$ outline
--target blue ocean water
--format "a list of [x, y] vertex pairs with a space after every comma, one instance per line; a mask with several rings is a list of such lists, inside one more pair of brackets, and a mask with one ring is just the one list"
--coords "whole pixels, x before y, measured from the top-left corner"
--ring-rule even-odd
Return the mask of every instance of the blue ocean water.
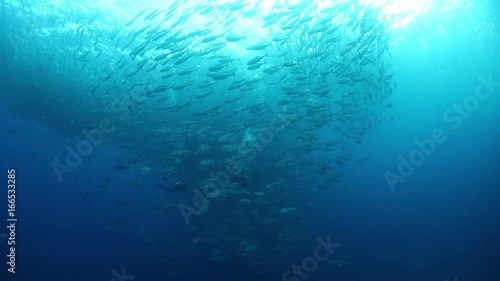
[[[4, 178], [0, 238], [1, 280], [360, 280], [500, 280], [499, 204], [500, 200], [500, 111], [500, 48], [498, 3], [491, 1], [338, 1], [224, 1], [209, 3], [188, 0], [178, 2], [162, 1], [0, 1], [1, 5], [0, 48], [0, 117], [2, 174]], [[227, 163], [240, 164], [223, 187], [213, 176], [235, 169]], [[9, 190], [15, 190], [15, 208], [9, 207]], [[219, 184], [212, 195], [205, 190], [213, 182]], [[256, 154], [251, 160], [244, 160], [250, 150]], [[280, 119], [293, 115], [282, 128]], [[16, 218], [15, 231], [6, 227]], [[15, 246], [15, 264], [12, 260], [11, 246]], [[107, 134], [103, 128], [111, 126], [115, 129]], [[15, 183], [7, 181], [15, 173]], [[248, 67], [262, 63], [256, 70]], [[260, 56], [259, 63], [249, 61]]]

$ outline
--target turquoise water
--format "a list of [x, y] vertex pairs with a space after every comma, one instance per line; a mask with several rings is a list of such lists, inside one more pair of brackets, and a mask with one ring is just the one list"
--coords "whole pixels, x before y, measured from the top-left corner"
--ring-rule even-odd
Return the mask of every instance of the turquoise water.
[[3, 206], [5, 228], [16, 218], [15, 228], [0, 229], [2, 280], [330, 280], [498, 280], [498, 238], [500, 98], [498, 3], [490, 1], [255, 1], [81, 1], [0, 1], [0, 107], [2, 142], [2, 166], [7, 184]]

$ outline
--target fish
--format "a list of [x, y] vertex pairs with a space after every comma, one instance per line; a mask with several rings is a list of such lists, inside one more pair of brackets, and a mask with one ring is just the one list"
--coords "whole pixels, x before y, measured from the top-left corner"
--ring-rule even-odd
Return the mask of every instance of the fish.
[[201, 43], [205, 43], [212, 42], [217, 39], [220, 38], [220, 35], [210, 35], [212, 36], [208, 36], [202, 39], [201, 42]]
[[225, 36], [226, 41], [231, 42], [237, 42], [241, 40], [246, 38], [246, 36], [229, 35], [227, 36]]
[[[204, 229], [181, 239], [178, 235], [152, 235], [154, 229], [147, 225], [134, 228], [163, 261], [175, 259], [174, 253], [166, 253], [184, 240], [203, 244], [212, 259], [217, 260], [235, 256], [251, 260], [263, 260], [266, 255], [293, 255], [302, 251], [298, 246], [308, 242], [306, 236], [297, 225], [278, 223], [280, 219], [297, 219], [305, 213], [300, 207], [312, 204], [311, 200], [334, 188], [333, 194], [347, 196], [351, 189], [346, 175], [351, 163], [362, 166], [368, 158], [356, 157], [357, 146], [366, 143], [365, 136], [382, 121], [392, 120], [381, 115], [381, 110], [397, 107], [388, 96], [396, 94], [398, 69], [393, 67], [394, 29], [378, 19], [384, 15], [381, 7], [348, 1], [323, 4], [318, 1], [255, 1], [231, 0], [226, 3], [180, 0], [123, 14], [121, 19], [102, 16], [105, 11], [89, 2], [82, 2], [78, 9], [89, 13], [60, 9], [58, 18], [43, 2], [37, 9], [1, 9], [4, 19], [19, 17], [35, 19], [39, 16], [47, 20], [34, 26], [36, 37], [15, 48], [17, 58], [37, 58], [17, 65], [12, 56], [6, 56], [6, 65], [16, 65], [10, 71], [12, 75], [25, 68], [38, 69], [39, 78], [33, 80], [29, 71], [22, 71], [26, 88], [38, 89], [28, 97], [37, 108], [30, 111], [23, 95], [12, 95], [13, 103], [23, 107], [17, 112], [29, 119], [35, 114], [41, 122], [69, 137], [77, 136], [82, 128], [91, 133], [107, 115], [113, 120], [114, 133], [103, 135], [106, 146], [118, 148], [121, 157], [109, 162], [99, 149], [93, 151], [92, 158], [86, 157], [88, 164], [99, 162], [111, 166], [113, 177], [127, 176], [125, 183], [135, 200], [147, 199], [153, 215], [161, 217], [175, 216], [182, 212], [190, 220], [195, 218], [205, 221]], [[90, 183], [106, 196], [95, 199], [88, 188], [81, 191], [88, 207], [93, 200], [111, 200], [110, 212], [131, 210], [133, 201], [108, 196], [117, 183], [95, 173]], [[176, 181], [185, 182], [193, 192], [163, 195]], [[26, 32], [16, 20], [1, 26], [6, 34], [22, 34]], [[127, 230], [133, 226], [123, 220], [114, 219], [107, 229]], [[70, 183], [80, 184], [79, 177], [84, 169], [78, 171], [69, 178]], [[196, 249], [188, 246], [175, 252], [183, 256]], [[198, 199], [193, 209], [193, 197], [210, 198], [210, 205]], [[271, 247], [260, 238], [274, 236]], [[71, 90], [71, 101], [63, 94], [63, 90]], [[43, 101], [47, 96], [53, 103], [53, 107]], [[221, 217], [219, 210], [232, 209]], [[298, 186], [300, 196], [293, 196]], [[334, 266], [345, 265], [333, 261]], [[51, 112], [40, 117], [40, 112]]]
[[227, 66], [227, 64], [220, 63], [220, 64], [213, 66], [209, 68], [208, 69], [209, 72], [216, 72]]
[[260, 68], [264, 63], [262, 62], [263, 63], [258, 63], [252, 64], [247, 67], [247, 70], [255, 70]]
[[253, 65], [259, 63], [263, 58], [267, 56], [267, 52], [265, 55], [261, 56], [256, 56], [248, 61], [247, 64], [248, 66]]
[[267, 47], [271, 45], [271, 43], [259, 43], [261, 44], [257, 44], [252, 46], [247, 47], [246, 50], [263, 50], [267, 48]]

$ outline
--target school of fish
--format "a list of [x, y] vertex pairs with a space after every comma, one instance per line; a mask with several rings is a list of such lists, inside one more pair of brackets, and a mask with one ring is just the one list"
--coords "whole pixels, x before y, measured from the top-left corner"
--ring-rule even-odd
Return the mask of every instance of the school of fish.
[[[39, 2], [2, 0], [1, 52], [6, 55], [4, 68], [16, 66], [16, 70], [1, 71], [1, 77], [19, 89], [13, 110], [49, 125], [65, 135], [81, 136], [81, 129], [97, 127], [102, 118], [110, 118], [116, 128], [115, 134], [105, 136], [105, 142], [127, 152], [111, 163], [116, 173], [134, 169], [141, 176], [129, 184], [156, 198], [151, 204], [152, 213], [159, 216], [181, 216], [178, 206], [185, 206], [198, 227], [192, 233], [193, 247], [200, 243], [211, 246], [211, 260], [223, 260], [235, 254], [264, 264], [269, 250], [289, 255], [303, 246], [300, 225], [302, 209], [307, 208], [307, 193], [333, 189], [341, 195], [350, 189], [338, 184], [348, 163], [368, 161], [369, 157], [354, 159], [352, 148], [363, 143], [363, 136], [380, 121], [379, 115], [393, 105], [387, 104], [395, 84], [389, 47], [390, 33], [377, 8], [358, 4], [354, 1], [303, 1], [292, 4], [284, 0], [264, 10], [258, 8], [263, 1], [167, 1], [164, 7], [138, 9], [134, 15], [114, 17], [87, 2], [55, 8], [46, 1]], [[155, 242], [142, 228], [141, 233], [157, 252], [158, 258], [166, 260], [172, 258], [165, 241]], [[202, 191], [210, 184], [219, 184], [205, 204], [193, 204], [191, 189]], [[167, 187], [178, 181], [186, 183], [187, 192], [170, 193]], [[130, 204], [118, 200], [114, 202], [120, 209]], [[229, 175], [227, 183], [220, 187], [222, 175]], [[145, 184], [151, 177], [156, 184]], [[99, 185], [104, 190], [109, 181]]]

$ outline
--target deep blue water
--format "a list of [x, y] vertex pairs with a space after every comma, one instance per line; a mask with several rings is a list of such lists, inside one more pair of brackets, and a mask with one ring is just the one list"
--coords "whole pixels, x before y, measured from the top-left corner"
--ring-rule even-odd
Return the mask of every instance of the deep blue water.
[[[52, 165], [54, 158], [64, 159], [67, 145], [74, 147], [85, 138], [79, 131], [62, 129], [70, 118], [80, 125], [78, 117], [88, 113], [90, 107], [72, 105], [65, 96], [67, 88], [59, 88], [57, 70], [47, 67], [44, 73], [8, 57], [14, 53], [3, 50], [7, 58], [1, 69], [0, 90], [1, 174], [3, 178], [2, 221], [0, 225], [7, 225], [7, 169], [16, 169], [16, 274], [7, 272], [7, 239], [0, 236], [0, 280], [138, 280], [283, 280], [282, 274], [312, 255], [318, 245], [317, 238], [328, 239], [341, 245], [332, 253], [332, 259], [346, 262], [341, 267], [322, 261], [306, 280], [378, 281], [447, 280], [475, 281], [500, 280], [500, 83], [500, 45], [498, 11], [492, 3], [479, 4], [472, 1], [475, 8], [454, 9], [434, 23], [444, 25], [448, 32], [431, 32], [433, 24], [426, 22], [437, 9], [421, 19], [424, 23], [393, 31], [391, 65], [398, 83], [388, 99], [392, 107], [374, 107], [376, 125], [366, 131], [359, 143], [349, 143], [349, 158], [344, 165], [338, 186], [351, 187], [344, 193], [336, 189], [319, 188], [324, 182], [320, 175], [312, 175], [307, 171], [313, 160], [302, 159], [299, 172], [290, 177], [287, 191], [279, 194], [286, 203], [294, 202], [300, 211], [296, 217], [280, 217], [272, 223], [303, 237], [299, 248], [286, 255], [279, 254], [271, 247], [261, 256], [248, 258], [230, 252], [225, 260], [213, 262], [213, 248], [225, 244], [224, 240], [238, 236], [230, 226], [225, 233], [209, 243], [191, 243], [207, 229], [221, 230], [216, 223], [239, 213], [232, 201], [223, 201], [207, 221], [202, 214], [186, 225], [175, 204], [164, 217], [150, 215], [160, 196], [189, 204], [193, 196], [191, 188], [197, 180], [191, 170], [181, 172], [189, 186], [187, 191], [178, 193], [159, 191], [155, 185], [165, 164], [154, 160], [156, 149], [167, 144], [154, 142], [151, 134], [132, 135], [104, 141], [70, 173], [66, 174], [63, 182], [59, 182]], [[400, 156], [407, 160], [421, 149], [414, 143], [431, 139], [435, 130], [443, 132], [442, 143], [434, 143], [433, 151], [424, 157], [411, 174], [391, 190], [384, 176], [387, 172], [397, 174]], [[483, 85], [484, 100], [476, 99], [477, 107], [460, 116], [454, 105], [473, 100], [476, 89], [489, 76], [498, 83], [488, 90]], [[116, 169], [116, 164], [134, 154], [145, 158], [137, 168]], [[273, 166], [267, 151], [258, 154], [256, 160], [260, 167]], [[45, 104], [37, 113], [36, 104], [53, 98], [54, 92], [61, 101], [52, 108]], [[69, 87], [86, 88], [88, 82], [77, 76]], [[335, 134], [331, 127], [324, 127], [317, 133], [323, 137]], [[15, 56], [33, 58], [30, 50], [22, 49]], [[157, 249], [172, 255], [167, 261], [159, 258]], [[262, 230], [261, 241], [270, 241], [272, 234]], [[312, 152], [311, 159], [327, 157], [325, 152]], [[42, 83], [34, 81], [32, 76], [51, 76]], [[123, 267], [129, 278], [118, 278], [114, 273], [121, 272]], [[140, 188], [126, 184], [141, 178]], [[140, 171], [141, 166], [152, 167], [152, 172]], [[178, 122], [192, 118], [175, 115]], [[262, 204], [258, 208], [282, 208], [274, 206]], [[269, 182], [277, 179], [268, 174]], [[468, 23], [471, 29], [461, 30]], [[2, 226], [0, 234], [8, 231]]]

